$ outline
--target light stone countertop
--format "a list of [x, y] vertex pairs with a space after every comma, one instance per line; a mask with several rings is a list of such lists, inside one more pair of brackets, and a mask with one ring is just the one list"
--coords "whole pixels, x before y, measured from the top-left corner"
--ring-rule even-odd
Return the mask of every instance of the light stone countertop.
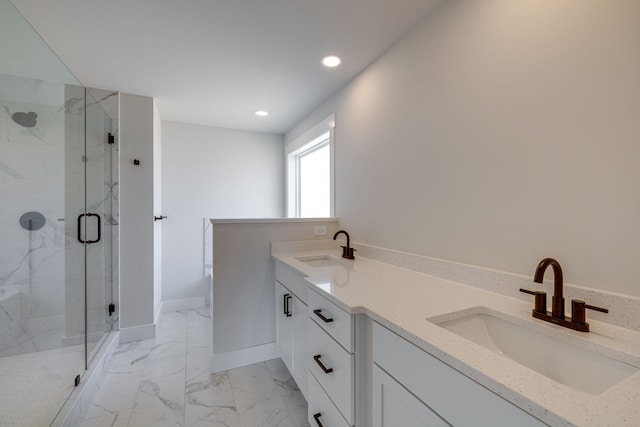
[[[307, 277], [312, 290], [326, 297], [350, 313], [363, 313], [392, 330], [409, 341], [545, 423], [555, 426], [640, 426], [640, 371], [598, 395], [577, 391], [442, 328], [425, 319], [478, 307], [486, 307], [503, 315], [513, 322], [595, 352], [611, 356], [636, 367], [640, 367], [640, 333], [601, 322], [590, 320], [591, 333], [577, 332], [532, 318], [531, 313], [533, 302], [528, 303], [487, 291], [358, 256], [352, 261], [341, 259], [339, 250], [316, 250], [318, 251], [273, 252], [272, 257]], [[311, 267], [296, 258], [328, 256], [341, 262], [341, 266], [327, 267]]]

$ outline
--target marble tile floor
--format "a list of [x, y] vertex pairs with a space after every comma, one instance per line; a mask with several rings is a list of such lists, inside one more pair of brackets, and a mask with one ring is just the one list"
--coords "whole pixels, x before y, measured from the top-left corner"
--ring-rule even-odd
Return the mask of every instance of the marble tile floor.
[[75, 425], [80, 427], [125, 426], [138, 427], [189, 426], [260, 427], [308, 427], [306, 402], [282, 361], [277, 359], [210, 375], [211, 320], [207, 308], [166, 313], [161, 320], [156, 338], [122, 345], [116, 351], [107, 368], [94, 400]]

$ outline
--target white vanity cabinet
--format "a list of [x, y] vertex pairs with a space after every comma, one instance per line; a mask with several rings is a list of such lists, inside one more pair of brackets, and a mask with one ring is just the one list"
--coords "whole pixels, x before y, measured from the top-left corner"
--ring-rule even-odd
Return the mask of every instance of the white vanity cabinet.
[[277, 260], [275, 264], [276, 332], [277, 345], [283, 360], [308, 402], [308, 421], [312, 427], [485, 426], [544, 426], [544, 423], [383, 325], [384, 321], [363, 313], [352, 314], [341, 307], [339, 295], [326, 295], [322, 288], [311, 286], [300, 272]]
[[408, 425], [498, 426], [544, 426], [545, 424], [505, 400], [391, 331], [373, 321], [372, 339], [373, 361], [373, 399], [372, 418], [374, 427]]
[[307, 287], [303, 277], [276, 262], [276, 281], [275, 285], [276, 311], [276, 341], [281, 357], [304, 396], [307, 397], [308, 366], [307, 329], [308, 316], [306, 303]]

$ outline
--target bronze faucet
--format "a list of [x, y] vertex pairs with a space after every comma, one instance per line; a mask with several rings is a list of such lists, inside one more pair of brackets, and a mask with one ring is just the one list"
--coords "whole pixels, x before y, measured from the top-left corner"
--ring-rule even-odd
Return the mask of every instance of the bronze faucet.
[[350, 237], [348, 233], [344, 230], [339, 230], [334, 234], [333, 239], [333, 240], [337, 240], [336, 239], [339, 234], [344, 234], [346, 237], [347, 241], [346, 246], [340, 246], [343, 248], [343, 252], [342, 257], [348, 259], [353, 260], [354, 256], [353, 252], [357, 250], [355, 249], [350, 247]]
[[565, 318], [564, 310], [563, 283], [563, 276], [561, 267], [558, 261], [552, 258], [544, 258], [537, 266], [534, 275], [533, 281], [537, 283], [543, 283], [544, 274], [548, 266], [551, 266], [554, 274], [554, 294], [552, 298], [552, 316], [561, 319]]
[[547, 267], [552, 266], [554, 274], [554, 294], [552, 298], [552, 309], [551, 313], [547, 312], [546, 307], [546, 293], [541, 291], [535, 292], [521, 288], [520, 291], [526, 293], [535, 295], [535, 303], [532, 312], [532, 316], [536, 318], [578, 331], [589, 332], [589, 324], [586, 322], [585, 309], [589, 309], [606, 313], [608, 313], [608, 309], [589, 305], [581, 300], [572, 300], [572, 315], [570, 321], [565, 319], [565, 307], [563, 293], [563, 276], [561, 267], [558, 261], [552, 258], [544, 258], [537, 266], [534, 275], [534, 282], [539, 283], [543, 283], [544, 274]]

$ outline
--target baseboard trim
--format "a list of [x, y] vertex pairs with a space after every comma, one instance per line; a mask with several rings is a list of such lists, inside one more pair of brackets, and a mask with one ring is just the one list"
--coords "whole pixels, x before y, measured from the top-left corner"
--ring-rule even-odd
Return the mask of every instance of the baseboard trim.
[[151, 339], [156, 337], [156, 324], [149, 324], [145, 325], [130, 327], [120, 327], [120, 343], [124, 343], [137, 341], [147, 339]]
[[234, 351], [218, 354], [213, 354], [211, 360], [211, 373], [215, 373], [269, 360], [280, 357], [275, 342]]

